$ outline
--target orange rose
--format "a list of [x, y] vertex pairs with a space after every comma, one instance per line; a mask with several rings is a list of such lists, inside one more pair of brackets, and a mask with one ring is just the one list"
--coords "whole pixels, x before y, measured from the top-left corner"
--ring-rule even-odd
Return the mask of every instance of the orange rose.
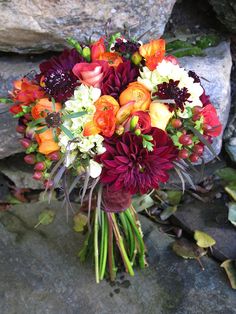
[[99, 60], [100, 55], [106, 51], [106, 48], [104, 42], [104, 37], [101, 37], [100, 39], [91, 45], [91, 57], [93, 62], [97, 60]]
[[141, 83], [137, 82], [134, 82], [129, 84], [127, 88], [122, 92], [119, 98], [120, 105], [123, 106], [129, 103], [133, 103], [133, 107], [132, 112], [134, 112], [140, 110], [144, 111], [148, 109], [151, 102], [151, 94]]
[[151, 71], [155, 69], [159, 62], [160, 62], [163, 60], [165, 53], [165, 40], [161, 39], [157, 39], [159, 40], [151, 40], [150, 42], [139, 47], [139, 52], [141, 56], [145, 58], [146, 62], [146, 65]]
[[100, 133], [105, 136], [109, 137], [112, 136], [115, 130], [116, 122], [116, 115], [119, 109], [119, 105], [118, 103], [112, 96], [104, 95], [99, 98], [95, 104], [96, 110], [96, 111], [93, 117], [93, 120], [85, 124], [84, 128], [83, 135], [86, 136], [94, 135]]
[[[39, 145], [38, 151], [42, 154], [44, 154], [46, 155], [59, 150], [60, 148], [56, 142], [55, 142], [52, 129], [47, 129], [45, 132], [38, 134], [37, 133], [35, 137]], [[42, 128], [37, 128], [40, 129]]]
[[47, 98], [41, 98], [32, 109], [31, 112], [32, 116], [35, 120], [40, 118], [45, 117], [47, 112], [57, 112], [61, 110], [62, 109], [62, 105], [59, 103], [55, 103], [55, 106], [53, 106], [53, 103]]
[[151, 126], [154, 127], [164, 130], [165, 130], [168, 123], [171, 117], [173, 116], [174, 112], [170, 112], [168, 107], [169, 106], [162, 103], [158, 103], [158, 101], [154, 101], [150, 104], [149, 113], [149, 114], [151, 118]]
[[109, 65], [112, 66], [116, 67], [120, 64], [124, 62], [123, 61], [121, 57], [116, 53], [110, 52], [106, 52], [102, 53], [99, 57], [99, 60], [102, 60], [108, 62]]

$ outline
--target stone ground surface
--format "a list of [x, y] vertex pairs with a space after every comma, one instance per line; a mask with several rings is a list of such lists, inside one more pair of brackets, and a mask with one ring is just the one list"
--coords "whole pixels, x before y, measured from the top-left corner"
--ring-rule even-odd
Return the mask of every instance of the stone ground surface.
[[149, 254], [150, 267], [142, 271], [136, 271], [135, 277], [119, 275], [116, 283], [112, 285], [104, 280], [100, 285], [95, 284], [93, 269], [89, 263], [81, 264], [75, 254], [81, 245], [82, 237], [71, 230], [71, 220], [67, 225], [65, 212], [63, 211], [59, 202], [53, 202], [50, 207], [57, 212], [56, 218], [52, 224], [34, 229], [39, 213], [49, 205], [44, 203], [21, 205], [14, 206], [10, 212], [0, 212], [0, 294], [1, 314], [43, 314], [47, 313], [52, 314], [73, 314], [84, 313], [88, 314], [129, 313], [165, 314], [172, 313], [178, 314], [223, 313], [232, 314], [236, 313], [236, 304], [235, 291], [230, 288], [224, 273], [217, 263], [207, 257], [201, 258], [206, 270], [202, 271], [197, 262], [193, 260], [184, 260], [174, 254], [170, 247], [172, 239], [158, 231], [157, 225], [142, 217], [141, 219]]

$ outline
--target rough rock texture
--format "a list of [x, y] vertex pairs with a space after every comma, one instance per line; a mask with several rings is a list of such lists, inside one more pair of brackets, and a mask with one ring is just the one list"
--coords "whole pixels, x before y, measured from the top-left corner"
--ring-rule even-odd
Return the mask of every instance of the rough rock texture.
[[227, 27], [230, 32], [236, 33], [236, 4], [235, 0], [209, 0], [209, 1], [217, 15], [219, 21]]
[[107, 0], [98, 2], [93, 0], [86, 1], [70, 0], [63, 0], [45, 1], [35, 0], [31, 1], [25, 0], [21, 0], [20, 5], [17, 0], [0, 1], [0, 18], [1, 22], [0, 31], [0, 51], [10, 51], [22, 53], [47, 51], [48, 50], [60, 50], [65, 44], [65, 39], [69, 36], [82, 40], [94, 33], [94, 39], [104, 33], [104, 26], [111, 17], [112, 22], [108, 29], [109, 32], [122, 30], [125, 23], [134, 27], [133, 34], [140, 35], [150, 29], [154, 30], [155, 35], [162, 35], [166, 24], [169, 18], [176, 0], [122, 1]]
[[236, 235], [236, 229], [228, 220], [228, 208], [223, 200], [214, 200], [214, 202], [209, 203], [205, 203], [189, 198], [189, 200], [184, 202], [184, 204], [180, 206], [175, 214], [173, 215], [172, 220], [174, 223], [179, 225], [185, 230], [191, 234], [196, 230], [200, 230], [205, 232], [212, 236], [216, 241], [216, 243], [213, 248], [213, 253], [216, 258], [222, 261], [227, 259], [231, 259], [236, 260], [236, 243], [235, 239]]
[[[227, 126], [227, 128], [224, 133], [225, 147], [226, 151], [228, 152], [229, 156], [233, 162], [236, 162], [236, 112], [234, 115]], [[236, 105], [235, 107], [235, 112], [236, 110]]]
[[[13, 57], [0, 56], [0, 97], [7, 97], [9, 90], [12, 90], [12, 82], [16, 79], [20, 78], [33, 70], [36, 70], [39, 62], [39, 58], [21, 57]], [[23, 151], [23, 150], [19, 143], [18, 139], [20, 136], [16, 134], [15, 128], [17, 123], [17, 119], [13, 119], [11, 114], [8, 113], [9, 105], [0, 104], [0, 115], [1, 119], [0, 128], [0, 159], [2, 159], [13, 154]]]
[[76, 256], [81, 244], [82, 236], [75, 233], [71, 230], [71, 220], [66, 224], [66, 215], [61, 208], [60, 203], [56, 202], [51, 205], [57, 213], [56, 218], [52, 224], [34, 229], [38, 215], [45, 207], [44, 203], [32, 205], [16, 206], [9, 212], [0, 212], [0, 294], [1, 314], [17, 313], [22, 314], [30, 313], [35, 314], [47, 313], [54, 314], [62, 313], [75, 314], [81, 313], [92, 314], [124, 313], [171, 314], [221, 313], [234, 314], [236, 306], [235, 292], [230, 288], [223, 270], [213, 261], [205, 256], [202, 260], [206, 270], [202, 272], [197, 262], [193, 260], [184, 260], [174, 254], [169, 246], [173, 240], [158, 231], [157, 226], [145, 218], [141, 219], [145, 235], [145, 239], [149, 252], [150, 267], [142, 271], [136, 271], [135, 277], [124, 276], [118, 275], [118, 279], [113, 286], [104, 280], [99, 286], [95, 283], [93, 268], [89, 263], [81, 264]]
[[[210, 95], [211, 101], [216, 108], [221, 122], [225, 128], [228, 119], [230, 108], [231, 97], [230, 96], [230, 76], [232, 64], [232, 60], [230, 50], [230, 46], [228, 42], [223, 42], [216, 47], [206, 49], [206, 57], [185, 57], [180, 60], [181, 65], [188, 69], [196, 72], [202, 79], [202, 83], [205, 89], [207, 94]], [[222, 135], [213, 141], [213, 147], [218, 156], [219, 152], [220, 153], [222, 145]], [[205, 161], [211, 161], [214, 157], [206, 148], [206, 152], [204, 157]]]

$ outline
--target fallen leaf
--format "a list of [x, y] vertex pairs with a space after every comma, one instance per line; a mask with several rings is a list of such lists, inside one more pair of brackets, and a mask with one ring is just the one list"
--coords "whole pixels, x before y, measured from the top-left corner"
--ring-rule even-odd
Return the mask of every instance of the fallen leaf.
[[194, 238], [197, 242], [197, 245], [202, 248], [207, 248], [212, 246], [215, 245], [216, 242], [211, 236], [204, 232], [197, 230], [194, 233]]
[[236, 289], [236, 265], [235, 261], [229, 260], [227, 260], [225, 261], [221, 264], [222, 269], [223, 268], [224, 268], [226, 273], [228, 277], [232, 288], [235, 289]]
[[41, 225], [46, 225], [51, 224], [55, 217], [55, 212], [54, 212], [51, 210], [45, 210], [41, 212], [38, 218], [38, 223], [33, 227], [36, 228], [40, 225], [43, 224]]
[[142, 195], [144, 196], [139, 196], [133, 197], [132, 202], [133, 207], [134, 207], [137, 212], [140, 212], [144, 210], [149, 208], [154, 205], [154, 201], [151, 197], [150, 195]]
[[229, 207], [228, 215], [228, 219], [235, 227], [236, 225], [236, 202], [230, 202], [232, 203], [228, 203], [228, 209]]
[[164, 220], [168, 219], [171, 215], [177, 211], [177, 206], [168, 206], [168, 207], [164, 209], [160, 215], [160, 217], [163, 221]]
[[175, 190], [168, 190], [170, 191], [166, 191], [166, 192], [168, 196], [168, 201], [170, 204], [171, 205], [178, 205], [180, 203], [182, 195], [183, 195], [182, 192], [183, 191]]
[[225, 191], [232, 197], [235, 202], [236, 200], [236, 185], [230, 185], [225, 187]]
[[73, 221], [74, 219], [74, 225], [73, 227], [74, 231], [78, 232], [82, 232], [83, 231], [85, 226], [86, 226], [88, 221], [88, 217], [86, 215], [79, 213], [78, 213], [74, 216]]
[[216, 174], [223, 180], [229, 183], [233, 183], [236, 184], [236, 170], [232, 168], [228, 167], [226, 167], [221, 169], [220, 169], [216, 171]]

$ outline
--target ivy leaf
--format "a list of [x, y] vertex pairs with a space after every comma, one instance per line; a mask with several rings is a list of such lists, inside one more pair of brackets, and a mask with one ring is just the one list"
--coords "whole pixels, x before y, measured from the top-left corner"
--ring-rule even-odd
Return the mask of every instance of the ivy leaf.
[[55, 217], [55, 212], [54, 212], [51, 210], [45, 210], [41, 212], [38, 218], [38, 223], [33, 227], [36, 228], [40, 225], [43, 224], [41, 225], [46, 225], [51, 224]]
[[177, 206], [168, 206], [168, 207], [164, 209], [160, 215], [161, 220], [165, 220], [167, 219], [173, 214], [177, 211]]
[[224, 261], [221, 265], [222, 269], [223, 267], [228, 277], [232, 288], [235, 289], [236, 289], [236, 262], [231, 260], [228, 260]]
[[86, 215], [79, 213], [75, 215], [73, 219], [74, 221], [74, 225], [73, 227], [74, 231], [78, 232], [82, 232], [83, 231], [85, 226], [87, 225], [88, 221], [88, 217]]
[[228, 203], [229, 212], [228, 213], [228, 219], [235, 227], [236, 225], [236, 202], [230, 202], [232, 203]]
[[194, 238], [197, 242], [197, 245], [202, 248], [207, 248], [212, 246], [216, 244], [216, 242], [211, 236], [204, 232], [197, 230], [194, 233]]

